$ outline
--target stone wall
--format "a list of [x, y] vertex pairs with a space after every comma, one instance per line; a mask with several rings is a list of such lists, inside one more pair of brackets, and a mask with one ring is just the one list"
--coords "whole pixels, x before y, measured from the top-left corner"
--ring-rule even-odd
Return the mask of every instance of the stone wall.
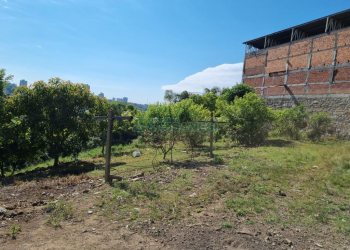
[[332, 119], [337, 134], [341, 136], [341, 137], [350, 138], [350, 94], [339, 94], [337, 95], [313, 95], [307, 96], [303, 95], [295, 96], [275, 96], [265, 97], [267, 103], [270, 107], [275, 108], [283, 108], [292, 107], [299, 103], [303, 105], [308, 111], [313, 112], [318, 112], [322, 111], [328, 113]]

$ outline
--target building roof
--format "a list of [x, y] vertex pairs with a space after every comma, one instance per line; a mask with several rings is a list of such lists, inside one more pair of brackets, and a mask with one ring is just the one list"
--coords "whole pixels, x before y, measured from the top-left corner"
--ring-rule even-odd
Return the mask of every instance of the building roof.
[[[264, 48], [282, 44], [297, 40], [301, 38], [309, 37], [317, 35], [334, 30], [342, 28], [350, 27], [350, 9], [323, 17], [303, 24], [288, 28], [284, 30], [267, 35], [249, 41], [243, 42], [245, 44], [258, 49], [264, 49]], [[270, 41], [267, 44], [267, 40]]]

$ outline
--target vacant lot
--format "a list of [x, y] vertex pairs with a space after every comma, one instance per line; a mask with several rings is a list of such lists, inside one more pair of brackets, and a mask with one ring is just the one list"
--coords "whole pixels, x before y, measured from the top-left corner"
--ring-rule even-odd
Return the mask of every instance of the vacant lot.
[[13, 183], [9, 180], [0, 190], [0, 239], [1, 249], [194, 249], [350, 249], [350, 143], [333, 141], [317, 144], [279, 140], [271, 140], [263, 147], [251, 148], [231, 147], [221, 142], [217, 147], [215, 160], [208, 158], [206, 153], [196, 153], [193, 159], [180, 147], [174, 151], [174, 164], [157, 164], [153, 150], [147, 148], [141, 149], [141, 158], [132, 158], [133, 146], [114, 148], [113, 174], [124, 177], [122, 181], [114, 182], [112, 188], [103, 183], [103, 159], [98, 155], [99, 149], [84, 153], [80, 162], [66, 163], [56, 169], [48, 167], [44, 164], [28, 168], [25, 176], [18, 172]]

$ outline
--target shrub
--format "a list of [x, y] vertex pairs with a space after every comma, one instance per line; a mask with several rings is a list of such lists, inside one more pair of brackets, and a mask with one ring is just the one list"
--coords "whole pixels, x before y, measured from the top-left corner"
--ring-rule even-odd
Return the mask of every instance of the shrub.
[[19, 234], [20, 231], [21, 233], [21, 226], [18, 224], [13, 224], [10, 228], [8, 234], [14, 241], [16, 239], [18, 234]]
[[310, 117], [308, 124], [308, 128], [307, 135], [310, 140], [315, 141], [320, 141], [325, 134], [330, 130], [331, 126], [331, 120], [329, 116], [325, 113], [323, 112], [319, 112], [314, 114]]
[[301, 132], [307, 125], [307, 113], [304, 108], [304, 107], [299, 105], [295, 107], [286, 109], [280, 110], [275, 111], [275, 127], [278, 134], [282, 136], [285, 136], [291, 139], [298, 140], [301, 138]]
[[224, 116], [227, 120], [229, 125], [227, 131], [232, 140], [237, 141], [243, 145], [249, 146], [258, 145], [264, 142], [268, 135], [268, 132], [270, 128], [270, 123], [272, 120], [272, 113], [268, 107], [263, 99], [259, 97], [254, 93], [249, 93], [241, 98], [237, 98], [233, 104], [227, 104], [223, 102], [220, 103]]
[[224, 160], [223, 157], [222, 157], [218, 155], [214, 155], [213, 162], [214, 164], [219, 165], [224, 164]]

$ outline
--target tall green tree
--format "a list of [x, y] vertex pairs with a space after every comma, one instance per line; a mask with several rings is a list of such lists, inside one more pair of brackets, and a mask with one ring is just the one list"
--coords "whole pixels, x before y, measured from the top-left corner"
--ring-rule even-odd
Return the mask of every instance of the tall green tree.
[[4, 128], [6, 119], [5, 118], [5, 113], [6, 115], [5, 108], [5, 95], [4, 90], [5, 88], [13, 78], [13, 76], [11, 75], [7, 75], [5, 69], [0, 69], [0, 173], [2, 177], [4, 176], [5, 172], [5, 163], [7, 159], [7, 156], [5, 152], [7, 149], [6, 150], [5, 140], [4, 136], [6, 135]]
[[95, 97], [85, 84], [75, 84], [69, 81], [65, 81], [58, 78], [52, 78], [47, 83], [40, 81], [33, 84], [31, 91], [31, 97], [28, 106], [38, 106], [37, 115], [30, 119], [37, 118], [37, 123], [33, 124], [33, 130], [41, 131], [48, 156], [54, 160], [54, 165], [58, 166], [60, 156], [68, 156], [70, 155], [77, 156], [86, 146], [94, 127]]
[[179, 126], [180, 138], [191, 151], [193, 156], [194, 151], [195, 147], [200, 146], [204, 142], [207, 137], [207, 132], [206, 125], [205, 121], [209, 121], [210, 117], [210, 112], [205, 108], [201, 105], [195, 104], [192, 99], [187, 99], [177, 103], [176, 103], [174, 107], [176, 116], [179, 121]]
[[145, 142], [154, 148], [161, 151], [163, 155], [163, 160], [166, 160], [168, 153], [172, 151], [176, 143], [179, 139], [178, 126], [178, 116], [175, 111], [175, 107], [174, 104], [157, 104], [155, 105], [150, 105], [147, 110], [140, 118], [140, 130], [144, 132], [142, 132], [142, 136]]

